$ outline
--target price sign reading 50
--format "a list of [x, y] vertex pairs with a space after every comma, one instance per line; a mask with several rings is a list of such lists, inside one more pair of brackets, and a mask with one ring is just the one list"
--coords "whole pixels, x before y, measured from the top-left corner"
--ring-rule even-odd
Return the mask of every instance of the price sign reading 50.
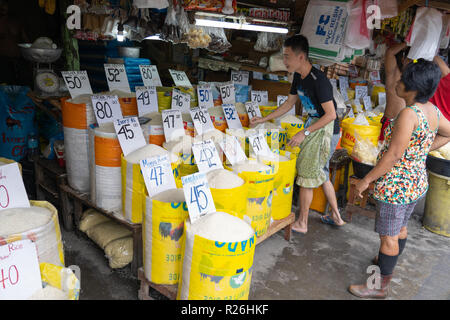
[[211, 108], [215, 106], [214, 105], [211, 87], [210, 85], [203, 85], [197, 87], [198, 101], [199, 107], [207, 108]]
[[86, 71], [63, 71], [61, 73], [63, 78], [72, 98], [76, 97], [83, 94], [93, 94], [92, 90], [87, 73]]
[[195, 223], [198, 219], [207, 214], [212, 213], [216, 211], [213, 200], [211, 192], [206, 177], [206, 173], [202, 172], [201, 172], [183, 177], [182, 178], [183, 189], [187, 204], [191, 223]]

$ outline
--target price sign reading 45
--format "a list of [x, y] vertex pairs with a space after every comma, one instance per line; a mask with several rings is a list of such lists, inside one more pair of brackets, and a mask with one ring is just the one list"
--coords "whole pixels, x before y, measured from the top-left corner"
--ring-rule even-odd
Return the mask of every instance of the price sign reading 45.
[[248, 85], [249, 79], [249, 72], [247, 71], [238, 71], [232, 70], [231, 73], [231, 81], [232, 81], [237, 84], [244, 85]]
[[253, 91], [252, 89], [251, 94], [251, 101], [254, 102], [258, 103], [258, 105], [268, 105], [268, 92], [266, 91]]
[[174, 140], [179, 137], [185, 135], [185, 132], [181, 112], [178, 110], [162, 110], [162, 116], [164, 133], [166, 141], [170, 141]]
[[0, 165], [0, 211], [6, 209], [25, 207], [30, 207], [30, 205], [26, 191], [20, 171], [17, 163], [14, 163], [6, 165]]
[[257, 103], [253, 102], [246, 102], [245, 105], [250, 120], [255, 117], [262, 117], [261, 112]]
[[213, 98], [211, 87], [210, 85], [199, 85], [198, 87], [197, 85], [198, 103], [199, 107], [210, 108], [214, 107], [214, 103]]
[[145, 146], [146, 142], [144, 137], [137, 117], [128, 117], [130, 118], [116, 119], [114, 122], [114, 127], [118, 137], [120, 145], [125, 156], [136, 150]]
[[30, 298], [37, 291], [42, 289], [42, 285], [38, 259], [37, 254], [36, 244], [30, 240], [26, 239], [13, 242], [0, 247], [0, 300], [25, 300]]
[[72, 99], [80, 95], [85, 94], [93, 94], [93, 92], [89, 80], [88, 76], [86, 71], [63, 71], [61, 73], [63, 78], [72, 98]]
[[153, 112], [158, 112], [158, 100], [155, 86], [147, 86], [143, 87], [136, 87], [136, 95], [138, 107], [139, 117]]
[[140, 161], [140, 165], [146, 187], [150, 197], [152, 197], [161, 192], [171, 189], [176, 189], [176, 185], [169, 157], [168, 155], [163, 155], [145, 159]]
[[106, 77], [109, 88], [110, 91], [119, 90], [127, 92], [131, 92], [126, 72], [124, 64], [106, 64], [104, 65]]
[[201, 172], [207, 172], [218, 169], [223, 169], [223, 166], [213, 141], [210, 139], [205, 141], [200, 142], [192, 144], [192, 150], [200, 173]]
[[189, 94], [181, 92], [181, 91], [177, 89], [173, 89], [172, 94], [172, 101], [171, 108], [175, 110], [180, 110], [184, 113], [189, 113], [190, 107], [190, 102], [191, 98]]
[[202, 172], [182, 177], [183, 190], [188, 208], [191, 223], [195, 223], [198, 219], [210, 213], [216, 212], [211, 192], [206, 177], [206, 173]]
[[222, 106], [225, 116], [227, 122], [228, 128], [233, 129], [242, 129], [242, 125], [239, 118], [237, 111], [234, 105], [230, 104], [231, 105], [222, 105]]
[[193, 121], [195, 129], [196, 129], [197, 133], [197, 135], [201, 135], [206, 132], [214, 130], [214, 126], [211, 120], [211, 118], [206, 108], [194, 108], [190, 110], [191, 117]]
[[169, 71], [174, 82], [176, 86], [191, 87], [192, 87], [192, 85], [184, 71], [180, 71], [169, 69]]
[[235, 88], [233, 83], [220, 87], [220, 92], [222, 100], [222, 104], [235, 104], [236, 98], [235, 92]]
[[117, 96], [108, 96], [96, 95], [91, 97], [93, 109], [99, 126], [100, 124], [112, 122], [117, 119], [123, 118], [121, 109], [119, 101]]
[[156, 66], [154, 65], [139, 65], [140, 70], [142, 79], [145, 86], [162, 86], [162, 85], [158, 71]]

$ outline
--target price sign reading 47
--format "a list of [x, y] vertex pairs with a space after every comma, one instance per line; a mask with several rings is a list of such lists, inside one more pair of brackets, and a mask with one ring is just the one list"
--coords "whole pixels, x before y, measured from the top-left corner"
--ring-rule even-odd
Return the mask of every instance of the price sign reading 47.
[[157, 194], [170, 189], [176, 189], [175, 181], [169, 157], [168, 155], [163, 155], [141, 160], [140, 165], [146, 187], [150, 197], [152, 197]]
[[172, 141], [185, 134], [183, 122], [181, 112], [178, 110], [163, 110], [162, 113], [163, 128], [166, 141]]
[[63, 71], [61, 73], [63, 78], [72, 98], [72, 99], [80, 95], [85, 94], [93, 94], [93, 92], [89, 80], [88, 76], [86, 71]]
[[195, 223], [198, 219], [210, 213], [216, 212], [216, 210], [206, 176], [206, 173], [200, 172], [194, 174], [182, 177], [183, 189], [189, 213], [191, 223]]

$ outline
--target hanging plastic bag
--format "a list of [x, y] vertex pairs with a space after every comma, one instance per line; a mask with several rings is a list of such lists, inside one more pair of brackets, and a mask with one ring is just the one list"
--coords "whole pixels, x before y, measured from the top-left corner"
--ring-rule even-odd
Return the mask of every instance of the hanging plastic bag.
[[409, 59], [414, 60], [422, 58], [429, 61], [433, 60], [440, 44], [440, 37], [443, 25], [442, 18], [442, 13], [436, 9], [432, 8], [422, 7], [417, 10], [415, 20], [411, 30], [409, 39], [407, 39], [407, 44], [411, 47], [408, 56]]
[[207, 49], [210, 51], [217, 53], [223, 53], [227, 51], [227, 50], [232, 47], [227, 38], [223, 28], [217, 28], [212, 27], [208, 28], [204, 28], [208, 31], [208, 33], [211, 38], [211, 40]]
[[377, 5], [380, 7], [381, 13], [381, 20], [396, 17], [398, 14], [398, 1], [396, 0], [375, 0], [373, 5]]
[[163, 9], [168, 7], [169, 5], [168, 1], [166, 0], [133, 0], [133, 5], [138, 8], [150, 8]]
[[344, 44], [347, 46], [354, 49], [364, 49], [370, 47], [371, 37], [371, 33], [367, 27], [367, 10], [368, 4], [367, 0], [355, 0], [352, 2], [347, 4], [348, 8], [349, 16], [345, 38]]
[[269, 59], [269, 66], [268, 71], [272, 72], [283, 71], [287, 71], [287, 69], [283, 61], [283, 54], [281, 51], [271, 55]]
[[448, 14], [443, 17], [443, 27], [441, 37], [440, 45], [440, 49], [444, 49], [448, 48], [450, 41], [450, 15]]

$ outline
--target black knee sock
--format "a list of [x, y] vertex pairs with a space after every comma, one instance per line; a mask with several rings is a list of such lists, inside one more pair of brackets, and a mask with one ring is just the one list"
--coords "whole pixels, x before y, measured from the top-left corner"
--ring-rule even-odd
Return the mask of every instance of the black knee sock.
[[398, 257], [398, 255], [394, 256], [392, 256], [386, 255], [380, 252], [379, 251], [379, 255], [378, 264], [380, 268], [381, 274], [382, 275], [391, 275], [397, 263]]
[[398, 253], [399, 257], [402, 253], [406, 245], [407, 239], [407, 238], [403, 239], [398, 239], [399, 251], [399, 255]]

